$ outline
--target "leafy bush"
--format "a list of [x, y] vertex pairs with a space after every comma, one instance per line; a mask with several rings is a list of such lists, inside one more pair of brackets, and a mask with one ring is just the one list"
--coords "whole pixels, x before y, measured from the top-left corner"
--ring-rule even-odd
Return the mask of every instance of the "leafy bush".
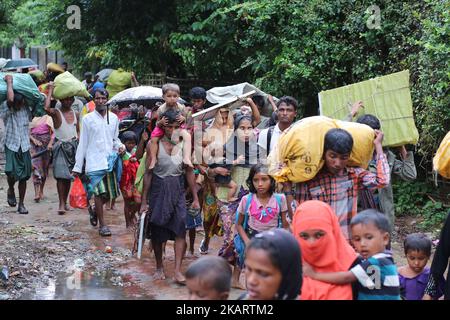
[[434, 227], [440, 227], [445, 219], [449, 210], [450, 209], [444, 207], [442, 202], [434, 200], [430, 196], [434, 190], [434, 186], [431, 185], [424, 182], [413, 182], [395, 181], [393, 184], [395, 207], [396, 216], [417, 216], [421, 221], [419, 227], [425, 230]]
[[[132, 69], [138, 74], [156, 72], [178, 77], [189, 75], [199, 78], [254, 83], [265, 91], [277, 96], [288, 94], [299, 99], [302, 109], [301, 114], [306, 116], [318, 114], [318, 92], [409, 68], [411, 76], [410, 83], [416, 122], [420, 135], [418, 150], [424, 160], [422, 167], [430, 170], [432, 157], [443, 137], [450, 128], [450, 98], [448, 85], [450, 81], [450, 23], [450, 0], [399, 1], [387, 0], [378, 2], [381, 15], [380, 28], [368, 28], [367, 23], [372, 15], [367, 9], [373, 4], [373, 0], [312, 0], [306, 1], [272, 0], [247, 1], [237, 0], [157, 0], [153, 1], [133, 0], [128, 1], [114, 0], [2, 0], [0, 4], [0, 42], [11, 42], [18, 37], [30, 43], [40, 40], [65, 51], [65, 57], [81, 71], [105, 67]], [[70, 5], [79, 5], [82, 10], [81, 30], [67, 30], [65, 9]], [[5, 28], [1, 25], [2, 21], [11, 25]]]

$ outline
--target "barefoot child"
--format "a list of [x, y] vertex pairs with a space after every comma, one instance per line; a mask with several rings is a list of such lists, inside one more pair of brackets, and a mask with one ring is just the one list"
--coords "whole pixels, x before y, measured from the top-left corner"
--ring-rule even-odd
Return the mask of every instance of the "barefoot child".
[[122, 177], [121, 175], [120, 187], [124, 200], [124, 212], [126, 223], [126, 227], [129, 228], [135, 224], [135, 214], [139, 211], [140, 203], [140, 195], [135, 186], [136, 173], [139, 166], [139, 163], [136, 158], [136, 151], [137, 135], [132, 131], [126, 131], [122, 136], [122, 143], [126, 146], [126, 151], [122, 157], [123, 164]]
[[186, 272], [186, 283], [189, 293], [189, 300], [227, 300], [230, 292], [231, 276], [231, 268], [225, 259], [217, 256], [209, 256], [207, 257], [203, 257], [190, 264]]
[[397, 269], [390, 252], [386, 251], [386, 247], [389, 242], [390, 223], [384, 215], [373, 209], [368, 209], [360, 213], [353, 217], [350, 223], [351, 238], [354, 246], [362, 259], [360, 263], [355, 266], [349, 271], [326, 273], [320, 273], [316, 272], [308, 265], [304, 265], [304, 272], [306, 276], [319, 281], [336, 284], [346, 284], [358, 281], [357, 286], [358, 293], [357, 300], [400, 300], [400, 287]]
[[240, 235], [235, 240], [235, 248], [238, 255], [237, 264], [233, 276], [233, 286], [239, 287], [239, 281], [240, 271], [244, 265], [244, 256], [245, 248], [253, 237], [258, 233], [275, 228], [283, 228], [288, 229], [288, 223], [286, 219], [286, 214], [288, 210], [285, 196], [280, 194], [275, 194], [275, 180], [268, 173], [268, 168], [260, 163], [251, 168], [247, 183], [250, 193], [243, 197], [239, 205], [236, 224], [236, 232]]
[[[180, 125], [186, 122], [186, 113], [185, 106], [177, 102], [180, 96], [180, 89], [178, 85], [170, 83], [163, 85], [162, 90], [165, 103], [158, 108], [157, 113], [158, 117], [157, 126], [153, 131], [151, 135], [151, 163], [149, 169], [153, 169], [156, 164], [156, 159], [158, 151], [158, 146], [159, 140], [165, 135], [161, 127], [167, 124], [167, 118], [162, 116], [163, 113], [171, 109], [179, 112], [177, 119]], [[183, 140], [185, 146], [183, 149], [183, 163], [190, 167], [194, 167], [191, 161], [191, 135], [185, 130], [181, 130], [180, 135]]]
[[[224, 187], [228, 188], [227, 199], [228, 202], [232, 202], [237, 200], [235, 196], [237, 191], [238, 186], [232, 179], [230, 175], [227, 176], [217, 175], [214, 177], [215, 185], [215, 193], [217, 194], [219, 187]], [[238, 164], [244, 161], [244, 156], [240, 156], [230, 164], [226, 164], [226, 160], [222, 155], [218, 157], [214, 157], [213, 163], [209, 164], [208, 167], [212, 169], [217, 168], [224, 168], [228, 170], [231, 170], [233, 166]], [[218, 150], [213, 150], [216, 152]]]
[[[426, 266], [431, 255], [432, 243], [430, 239], [426, 235], [419, 233], [415, 233], [407, 236], [404, 242], [404, 251], [407, 259], [408, 265], [399, 268], [400, 289], [402, 298], [406, 300], [422, 300], [430, 275], [430, 268], [426, 267]], [[443, 293], [444, 279], [442, 278], [438, 288], [437, 295], [432, 297], [433, 299], [437, 299], [444, 294]]]

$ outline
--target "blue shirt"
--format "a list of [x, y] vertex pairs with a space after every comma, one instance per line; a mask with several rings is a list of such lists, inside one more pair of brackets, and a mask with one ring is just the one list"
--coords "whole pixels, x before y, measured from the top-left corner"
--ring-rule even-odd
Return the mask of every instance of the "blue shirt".
[[385, 252], [376, 254], [363, 261], [350, 270], [355, 275], [358, 280], [358, 300], [400, 300], [400, 286], [397, 268], [390, 253], [386, 251]]

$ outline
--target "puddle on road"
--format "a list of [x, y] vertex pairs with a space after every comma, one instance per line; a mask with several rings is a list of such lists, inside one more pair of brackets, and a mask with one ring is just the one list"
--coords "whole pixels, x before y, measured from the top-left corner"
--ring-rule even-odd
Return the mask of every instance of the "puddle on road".
[[54, 279], [49, 279], [48, 287], [38, 288], [33, 292], [29, 292], [21, 296], [20, 300], [145, 300], [154, 299], [154, 297], [142, 294], [141, 290], [136, 286], [122, 286], [114, 285], [110, 279], [115, 276], [111, 272], [107, 272], [100, 274], [96, 274], [86, 271], [81, 271], [73, 274], [61, 273]]

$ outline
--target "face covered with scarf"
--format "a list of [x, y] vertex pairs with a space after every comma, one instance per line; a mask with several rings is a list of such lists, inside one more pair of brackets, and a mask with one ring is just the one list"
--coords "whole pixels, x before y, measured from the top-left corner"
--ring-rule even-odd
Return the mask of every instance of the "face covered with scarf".
[[[314, 200], [302, 203], [296, 210], [293, 220], [293, 232], [295, 237], [300, 245], [304, 261], [313, 267], [316, 272], [334, 272], [347, 271], [356, 259], [356, 253], [346, 240], [339, 226], [337, 217], [330, 206], [323, 202]], [[351, 285], [333, 285], [318, 281], [305, 277], [301, 299], [352, 299]]]
[[290, 233], [282, 229], [275, 229], [257, 234], [251, 241], [247, 250], [245, 264], [246, 284], [248, 292], [248, 298], [254, 300], [271, 300], [275, 299], [279, 300], [296, 299], [300, 292], [302, 285], [302, 270], [300, 249], [296, 240]]
[[259, 155], [257, 144], [257, 137], [255, 133], [254, 129], [252, 125], [252, 118], [249, 116], [239, 116], [234, 123], [234, 133], [230, 138], [225, 146], [226, 156], [227, 163], [231, 163], [234, 160], [238, 159], [239, 156], [244, 156], [245, 161], [241, 165], [246, 167], [250, 167], [258, 163]]

